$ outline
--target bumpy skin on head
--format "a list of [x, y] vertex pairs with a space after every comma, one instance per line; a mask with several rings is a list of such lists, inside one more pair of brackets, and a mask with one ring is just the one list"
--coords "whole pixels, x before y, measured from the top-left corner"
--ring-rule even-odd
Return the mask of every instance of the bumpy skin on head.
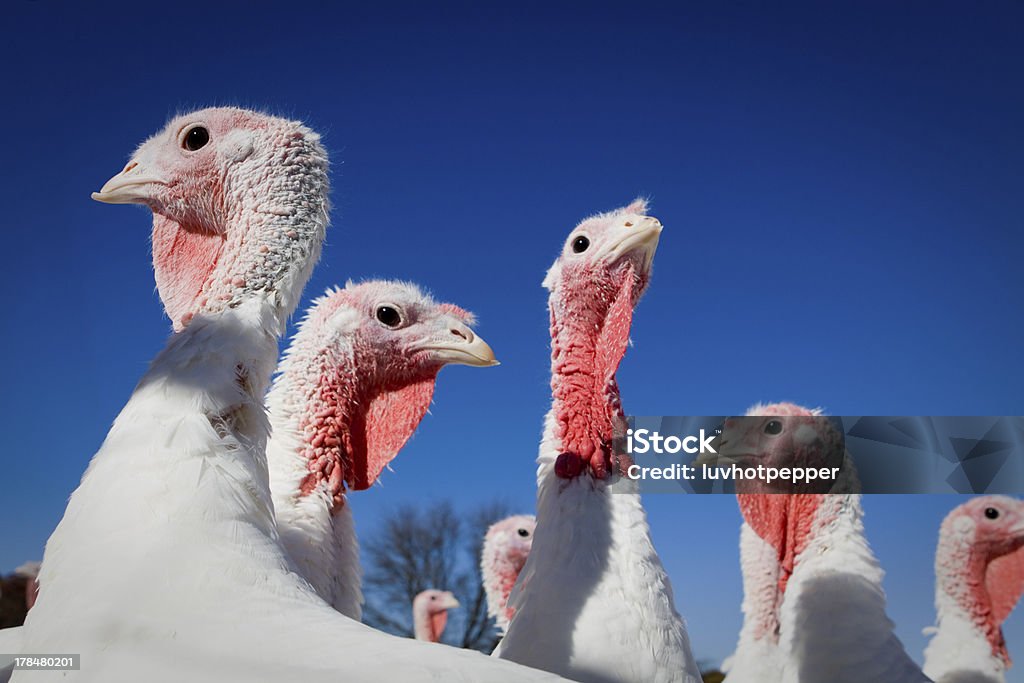
[[938, 621], [935, 637], [925, 651], [925, 672], [939, 682], [959, 680], [970, 672], [981, 680], [1001, 681], [1012, 663], [1002, 631], [1002, 624], [1024, 593], [1024, 501], [1004, 496], [982, 496], [970, 500], [951, 511], [941, 526], [935, 564], [936, 578], [936, 602]]
[[501, 633], [505, 633], [515, 610], [508, 604], [510, 594], [521, 571], [527, 560], [532, 544], [536, 523], [533, 515], [515, 515], [496, 522], [487, 530], [481, 554], [481, 573], [488, 602], [488, 615], [494, 618]]
[[612, 476], [629, 464], [611, 448], [614, 426], [624, 417], [615, 375], [628, 343], [633, 309], [648, 284], [662, 224], [648, 215], [646, 201], [638, 200], [625, 207], [584, 220], [571, 231], [543, 284], [548, 288], [552, 353], [551, 368], [552, 406], [546, 418], [538, 462], [537, 525], [531, 552], [509, 600], [515, 614], [495, 655], [576, 680], [605, 683], [643, 680], [694, 683], [700, 679], [684, 624], [676, 611], [670, 582], [653, 544], [640, 498], [631, 479]]
[[370, 281], [329, 291], [313, 303], [286, 353], [268, 400], [274, 431], [268, 450], [271, 485], [282, 539], [303, 575], [329, 603], [350, 617], [359, 618], [361, 601], [357, 546], [350, 513], [345, 505], [345, 491], [367, 489], [410, 438], [429, 407], [437, 375], [445, 364], [496, 365], [492, 349], [469, 327], [473, 315], [452, 304], [438, 303], [413, 284], [390, 281]]
[[108, 182], [93, 198], [110, 203], [143, 203], [153, 211], [153, 261], [158, 291], [176, 331], [184, 328], [196, 314], [216, 312], [237, 305], [247, 296], [260, 292], [290, 314], [318, 257], [326, 223], [327, 157], [318, 135], [300, 123], [236, 108], [211, 108], [176, 117], [160, 132], [141, 145], [123, 171]]
[[414, 634], [416, 639], [432, 642], [440, 642], [447, 620], [447, 609], [457, 608], [461, 605], [451, 592], [429, 589], [418, 594], [414, 599], [413, 607]]
[[[277, 361], [276, 333], [311, 266], [312, 250], [274, 275], [271, 287], [252, 291], [235, 306], [194, 316], [155, 359], [93, 459], [60, 524], [48, 542], [40, 576], [41, 594], [25, 625], [23, 646], [6, 652], [77, 652], [89, 663], [76, 678], [81, 681], [181, 681], [231, 683], [289, 680], [324, 683], [358, 679], [471, 681], [475, 683], [548, 680], [548, 676], [456, 648], [442, 648], [374, 631], [332, 610], [296, 572], [280, 543], [267, 479], [265, 446], [269, 430], [262, 397]], [[323, 233], [327, 198], [306, 196], [307, 185], [299, 178], [295, 195], [279, 213], [307, 216], [311, 226], [295, 226], [297, 238]], [[266, 161], [263, 178], [274, 184], [280, 171], [287, 177], [308, 175], [292, 166], [294, 148]], [[246, 213], [252, 220], [263, 217], [274, 234], [280, 214]], [[224, 226], [229, 234], [254, 230], [256, 226]], [[326, 188], [326, 166], [316, 182]], [[122, 191], [108, 186], [106, 199]], [[242, 196], [259, 202], [262, 194]]]
[[556, 434], [564, 449], [555, 465], [556, 473], [563, 478], [572, 478], [586, 472], [599, 479], [607, 478], [618, 465], [610, 448], [613, 426], [622, 413], [615, 373], [625, 353], [634, 308], [649, 283], [654, 253], [661, 233], [661, 222], [644, 215], [647, 210], [646, 200], [638, 199], [625, 208], [587, 218], [573, 230], [543, 283], [548, 290], [552, 341], [552, 389], [555, 406]]

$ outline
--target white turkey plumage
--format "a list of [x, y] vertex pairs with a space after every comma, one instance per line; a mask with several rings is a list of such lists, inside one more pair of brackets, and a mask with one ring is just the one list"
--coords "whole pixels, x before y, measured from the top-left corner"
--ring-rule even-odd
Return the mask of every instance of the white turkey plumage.
[[326, 222], [327, 163], [317, 136], [299, 124], [236, 109], [211, 109], [180, 117], [140, 148], [124, 171], [107, 184], [97, 198], [118, 203], [144, 203], [154, 210], [154, 259], [158, 289], [177, 331], [143, 377], [75, 491], [44, 555], [38, 600], [25, 625], [23, 652], [82, 654], [81, 671], [15, 671], [13, 681], [281, 681], [398, 680], [529, 681], [552, 680], [549, 675], [471, 653], [388, 636], [346, 618], [327, 605], [295, 570], [279, 542], [264, 457], [269, 424], [261, 402], [277, 357], [277, 339], [318, 256]]
[[619, 475], [619, 454], [611, 452], [613, 429], [623, 416], [615, 374], [627, 345], [633, 310], [647, 283], [662, 224], [646, 215], [646, 202], [639, 200], [625, 208], [588, 219], [574, 229], [544, 283], [550, 292], [553, 406], [546, 419], [538, 460], [538, 500], [533, 546], [509, 602], [515, 614], [495, 655], [578, 680], [604, 683], [634, 681], [695, 683], [700, 680], [683, 621], [677, 612], [669, 579], [655, 549], [635, 482]]

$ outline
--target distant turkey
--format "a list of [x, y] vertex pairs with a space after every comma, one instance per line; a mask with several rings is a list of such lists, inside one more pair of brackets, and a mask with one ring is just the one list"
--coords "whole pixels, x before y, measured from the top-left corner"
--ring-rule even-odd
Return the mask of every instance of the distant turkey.
[[451, 592], [429, 589], [419, 593], [414, 599], [412, 610], [413, 615], [414, 637], [418, 640], [437, 643], [441, 640], [447, 621], [448, 610], [460, 607], [460, 603]]
[[1003, 683], [1011, 661], [1001, 626], [1024, 592], [1024, 501], [1004, 496], [983, 496], [974, 498], [952, 510], [941, 525], [935, 563], [937, 624], [925, 652], [924, 671], [938, 683]]
[[508, 605], [511, 592], [525, 564], [531, 549], [536, 523], [533, 515], [514, 515], [498, 521], [491, 525], [485, 535], [480, 561], [481, 575], [488, 602], [488, 615], [493, 618], [501, 634], [505, 633], [514, 611]]

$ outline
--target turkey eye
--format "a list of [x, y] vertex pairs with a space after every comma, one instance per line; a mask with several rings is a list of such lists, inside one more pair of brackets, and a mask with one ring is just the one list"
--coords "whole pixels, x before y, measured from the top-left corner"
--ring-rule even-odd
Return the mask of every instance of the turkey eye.
[[200, 126], [196, 126], [186, 133], [183, 143], [184, 148], [190, 151], [196, 151], [202, 148], [209, 142], [210, 136], [208, 130], [204, 127]]
[[575, 253], [581, 253], [587, 250], [590, 244], [589, 240], [586, 236], [582, 236], [582, 235], [575, 238], [572, 243], [572, 248]]
[[521, 528], [522, 529], [518, 529], [518, 534], [520, 537], [524, 537], [524, 538], [529, 536], [529, 531]]
[[393, 307], [384, 305], [385, 306], [379, 306], [376, 310], [376, 316], [377, 320], [388, 327], [394, 328], [401, 323], [401, 317], [397, 309]]
[[430, 600], [432, 601], [436, 600], [436, 597], [438, 596], [432, 596], [434, 595], [430, 596]]
[[764, 433], [771, 435], [775, 435], [780, 434], [783, 430], [783, 426], [781, 422], [777, 420], [772, 420], [765, 425], [764, 429]]
[[985, 513], [986, 518], [993, 520], [998, 518], [1000, 514], [998, 510], [994, 508], [990, 507], [985, 510], [984, 515]]

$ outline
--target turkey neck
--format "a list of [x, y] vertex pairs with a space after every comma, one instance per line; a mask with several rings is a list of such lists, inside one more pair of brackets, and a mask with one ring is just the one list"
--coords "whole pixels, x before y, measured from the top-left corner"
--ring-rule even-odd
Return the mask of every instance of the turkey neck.
[[626, 273], [606, 310], [600, 313], [593, 305], [570, 308], [555, 301], [550, 305], [552, 340], [551, 386], [553, 399], [552, 412], [555, 422], [554, 436], [561, 452], [555, 468], [558, 477], [571, 478], [587, 472], [596, 479], [604, 479], [613, 473], [616, 463], [611, 447], [614, 425], [623, 415], [620, 393], [615, 377], [618, 366], [625, 352], [635, 301], [633, 273], [631, 269]]
[[941, 545], [936, 554], [937, 602], [938, 627], [941, 633], [945, 621], [960, 620], [970, 623], [975, 634], [987, 641], [993, 658], [1007, 668], [1010, 664], [1010, 659], [1000, 623], [995, 619], [991, 597], [986, 586], [986, 574], [991, 559], [971, 543], [947, 543]]

